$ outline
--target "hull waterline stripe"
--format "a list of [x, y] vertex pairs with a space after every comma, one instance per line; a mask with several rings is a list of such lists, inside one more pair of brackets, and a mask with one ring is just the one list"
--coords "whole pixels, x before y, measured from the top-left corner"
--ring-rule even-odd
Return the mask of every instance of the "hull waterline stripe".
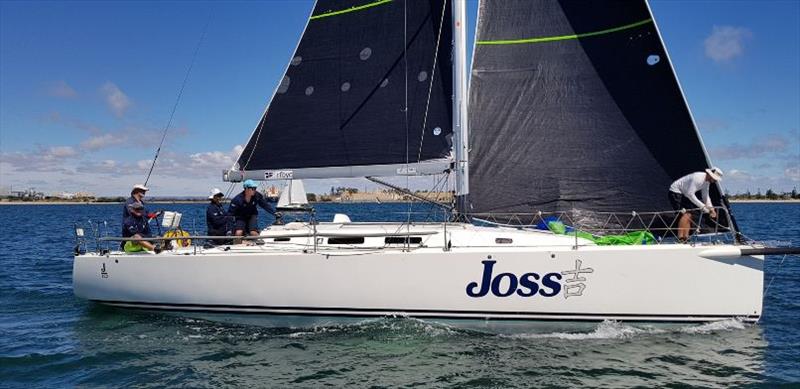
[[759, 319], [760, 315], [710, 314], [666, 314], [590, 313], [534, 312], [474, 311], [462, 310], [387, 309], [371, 308], [344, 308], [334, 307], [330, 308], [310, 307], [276, 307], [247, 305], [193, 304], [176, 304], [98, 300], [90, 300], [97, 303], [137, 309], [170, 310], [215, 313], [257, 314], [269, 314], [287, 316], [330, 316], [353, 317], [404, 315], [431, 318], [452, 319], [484, 319], [488, 317], [501, 320], [590, 321], [600, 321], [611, 318], [617, 320], [667, 322], [699, 322], [717, 319], [727, 319], [735, 317], [740, 317], [750, 321], [755, 321]]
[[316, 15], [311, 16], [309, 20], [314, 20], [323, 18], [333, 16], [359, 11], [381, 5], [391, 2], [393, 0], [380, 0], [375, 2], [366, 4], [359, 6], [355, 6], [347, 9], [336, 11], [332, 11]]
[[652, 19], [648, 19], [626, 25], [603, 30], [579, 34], [545, 37], [531, 38], [511, 40], [500, 40], [478, 41], [475, 44], [482, 45], [501, 45], [518, 44], [539, 43], [556, 41], [578, 39], [594, 36], [607, 34], [634, 28], [650, 23], [652, 23]]

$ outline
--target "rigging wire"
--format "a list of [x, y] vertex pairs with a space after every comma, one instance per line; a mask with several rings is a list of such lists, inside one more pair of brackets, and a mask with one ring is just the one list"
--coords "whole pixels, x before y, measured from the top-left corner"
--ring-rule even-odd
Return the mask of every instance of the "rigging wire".
[[144, 183], [145, 187], [147, 185], [155, 166], [168, 131], [172, 123], [176, 111], [182, 97], [183, 92], [188, 81], [189, 76], [194, 65], [200, 48], [206, 36], [207, 31], [211, 21], [213, 13], [210, 13], [204, 26], [199, 40], [194, 50], [190, 64], [185, 75], [175, 102], [173, 106], [167, 123], [165, 127], [158, 147]]
[[[770, 281], [765, 289], [764, 296], [765, 297], [767, 296], [771, 285], [774, 280], [776, 276], [777, 275], [773, 275]], [[781, 261], [778, 266], [779, 270], [781, 268], [787, 256], [785, 253]]]
[[446, 12], [447, 0], [445, 0], [442, 5], [442, 13], [440, 19], [440, 25], [438, 33], [434, 55], [430, 81], [427, 96], [425, 110], [424, 112], [422, 128], [417, 160], [418, 165], [421, 161], [421, 156], [425, 135], [430, 102], [435, 76], [437, 66], [438, 56], [444, 22], [444, 17]]
[[[407, 53], [408, 43], [408, 38], [407, 34], [408, 24], [407, 6], [408, 0], [404, 0], [404, 40], [403, 44], [404, 70], [404, 121], [406, 133], [406, 159], [405, 163], [406, 185], [406, 190], [410, 186], [409, 165], [409, 137], [408, 104], [408, 57]], [[406, 226], [407, 224], [407, 234], [410, 234], [411, 214], [412, 202], [408, 202]], [[410, 250], [410, 245], [408, 238], [405, 245], [406, 250]]]

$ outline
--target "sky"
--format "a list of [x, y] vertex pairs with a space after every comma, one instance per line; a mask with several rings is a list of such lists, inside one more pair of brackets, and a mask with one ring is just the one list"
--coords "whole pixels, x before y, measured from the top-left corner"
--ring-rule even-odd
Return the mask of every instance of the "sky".
[[[308, 0], [209, 2], [173, 1], [54, 1], [0, 1], [0, 185], [17, 190], [32, 187], [45, 193], [87, 191], [106, 196], [126, 196], [134, 183], [143, 183], [187, 72], [192, 67], [149, 185], [153, 196], [202, 196], [215, 186], [226, 190], [229, 184], [221, 182], [221, 171], [231, 166], [259, 120], [295, 48], [314, 1]], [[724, 187], [731, 193], [762, 190], [789, 191], [800, 185], [800, 1], [701, 1], [651, 0], [651, 8], [712, 162], [725, 171]], [[305, 183], [308, 192], [324, 193], [332, 186], [346, 185], [368, 190], [377, 187], [362, 179], [310, 180]], [[473, 29], [478, 0], [468, 0], [469, 27]], [[422, 179], [413, 184], [421, 188], [432, 187], [433, 179]]]

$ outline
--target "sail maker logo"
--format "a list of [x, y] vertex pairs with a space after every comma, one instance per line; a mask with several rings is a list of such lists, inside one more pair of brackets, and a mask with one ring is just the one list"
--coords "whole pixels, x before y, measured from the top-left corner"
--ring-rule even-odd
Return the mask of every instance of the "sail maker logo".
[[293, 179], [293, 170], [269, 170], [264, 172], [265, 180], [280, 180]]
[[469, 297], [478, 298], [486, 296], [491, 292], [495, 297], [507, 297], [515, 294], [521, 297], [532, 297], [538, 294], [543, 297], [554, 297], [563, 291], [564, 298], [582, 296], [585, 289], [587, 278], [581, 275], [593, 273], [594, 268], [583, 268], [581, 259], [576, 259], [574, 268], [558, 272], [551, 272], [543, 275], [533, 272], [526, 273], [519, 276], [507, 272], [493, 275], [494, 266], [498, 261], [491, 260], [491, 256], [486, 260], [482, 261], [483, 269], [481, 280], [468, 283], [466, 287], [466, 292]]

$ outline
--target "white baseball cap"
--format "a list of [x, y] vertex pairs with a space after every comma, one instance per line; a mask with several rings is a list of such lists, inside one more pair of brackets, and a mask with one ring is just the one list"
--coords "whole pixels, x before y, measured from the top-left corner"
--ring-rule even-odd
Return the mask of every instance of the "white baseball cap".
[[136, 184], [135, 186], [134, 184], [133, 190], [138, 190], [146, 191], [150, 190], [142, 184]]
[[213, 199], [215, 196], [220, 195], [224, 195], [224, 193], [218, 188], [213, 188], [210, 192], [208, 199]]

